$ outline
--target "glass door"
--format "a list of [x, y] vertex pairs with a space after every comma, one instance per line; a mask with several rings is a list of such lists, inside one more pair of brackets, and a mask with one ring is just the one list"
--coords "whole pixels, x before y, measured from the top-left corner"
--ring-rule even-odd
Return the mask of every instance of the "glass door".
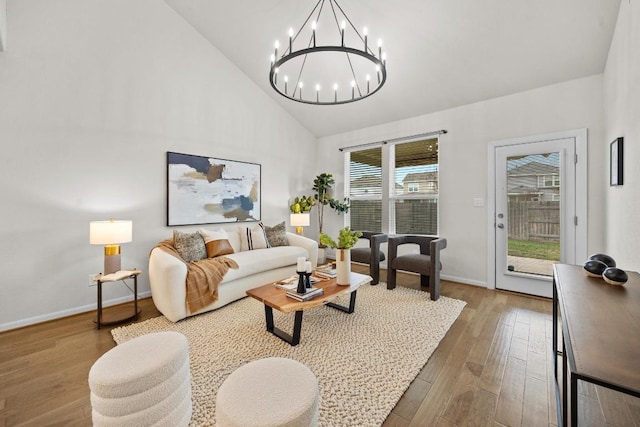
[[575, 140], [570, 138], [496, 147], [496, 216], [495, 220], [496, 262], [496, 288], [547, 297], [551, 297], [551, 283], [554, 263], [567, 262], [575, 252]]

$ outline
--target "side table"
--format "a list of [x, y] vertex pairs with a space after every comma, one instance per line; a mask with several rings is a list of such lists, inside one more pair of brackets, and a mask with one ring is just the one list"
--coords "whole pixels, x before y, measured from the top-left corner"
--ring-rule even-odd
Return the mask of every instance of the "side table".
[[[138, 307], [137, 278], [141, 271], [139, 270], [126, 270], [106, 275], [100, 274], [95, 276], [94, 279], [97, 283], [97, 315], [94, 321], [97, 325], [98, 330], [104, 325], [109, 325], [123, 322], [137, 318], [141, 311]], [[116, 307], [110, 308], [108, 312], [104, 312], [102, 302], [102, 287], [104, 283], [121, 281], [125, 283], [129, 279], [133, 279], [134, 283], [133, 295], [134, 294], [133, 308], [129, 302]]]

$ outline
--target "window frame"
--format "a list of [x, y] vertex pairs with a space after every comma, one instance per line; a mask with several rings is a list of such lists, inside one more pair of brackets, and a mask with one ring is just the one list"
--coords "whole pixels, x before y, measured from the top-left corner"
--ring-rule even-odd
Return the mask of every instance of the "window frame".
[[[439, 199], [440, 177], [440, 135], [430, 135], [399, 140], [392, 143], [385, 142], [351, 149], [344, 152], [344, 194], [351, 199], [351, 190], [350, 186], [351, 174], [350, 161], [352, 152], [367, 150], [380, 146], [381, 150], [381, 164], [382, 184], [380, 197], [365, 197], [360, 195], [354, 200], [381, 200], [381, 232], [389, 234], [396, 234], [396, 220], [395, 209], [397, 201], [408, 200], [437, 200], [436, 220], [437, 224], [436, 234], [425, 234], [429, 236], [437, 236], [440, 232], [440, 206]], [[418, 194], [409, 191], [405, 194], [395, 194], [395, 146], [432, 139], [437, 140], [438, 146], [437, 181], [433, 181], [436, 190], [434, 194], [428, 191]], [[344, 218], [344, 226], [351, 226], [351, 208]]]

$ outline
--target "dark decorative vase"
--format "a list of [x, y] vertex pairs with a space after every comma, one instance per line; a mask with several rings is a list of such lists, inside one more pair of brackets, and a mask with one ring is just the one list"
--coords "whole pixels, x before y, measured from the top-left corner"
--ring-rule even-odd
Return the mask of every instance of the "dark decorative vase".
[[614, 259], [610, 256], [605, 254], [593, 254], [587, 259], [592, 260], [597, 260], [607, 265], [607, 267], [616, 267], [616, 263]]
[[602, 274], [603, 279], [608, 283], [612, 285], [616, 285], [620, 286], [625, 284], [628, 280], [628, 276], [624, 270], [614, 267], [606, 268]]
[[583, 264], [583, 268], [585, 272], [588, 276], [593, 277], [602, 278], [602, 275], [608, 267], [603, 261], [592, 259], [587, 261]]

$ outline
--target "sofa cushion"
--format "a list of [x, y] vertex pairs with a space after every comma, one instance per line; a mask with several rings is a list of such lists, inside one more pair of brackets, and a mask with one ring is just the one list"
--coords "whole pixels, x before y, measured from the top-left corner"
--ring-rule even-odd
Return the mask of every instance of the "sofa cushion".
[[[226, 256], [239, 264], [239, 269], [230, 269], [224, 276], [222, 283], [226, 283], [244, 277], [270, 270], [297, 264], [297, 257], [308, 257], [308, 253], [306, 249], [298, 246], [281, 246], [279, 247], [240, 252], [228, 255]], [[262, 284], [256, 284], [257, 287]]]
[[273, 247], [284, 246], [289, 246], [289, 243], [286, 232], [286, 226], [284, 220], [278, 224], [271, 227], [265, 225], [265, 231], [267, 239], [269, 246]]
[[221, 228], [217, 230], [207, 230], [202, 228], [197, 231], [202, 235], [204, 240], [208, 258], [212, 258], [233, 253], [235, 253], [229, 241], [227, 232]]
[[204, 259], [207, 257], [205, 243], [201, 234], [197, 232], [193, 233], [185, 233], [174, 230], [173, 234], [174, 246], [177, 251], [185, 262], [189, 262]]
[[239, 226], [240, 237], [241, 243], [241, 251], [248, 251], [252, 250], [269, 248], [269, 246], [265, 231], [264, 226], [260, 221], [258, 224], [253, 227], [251, 226]]

